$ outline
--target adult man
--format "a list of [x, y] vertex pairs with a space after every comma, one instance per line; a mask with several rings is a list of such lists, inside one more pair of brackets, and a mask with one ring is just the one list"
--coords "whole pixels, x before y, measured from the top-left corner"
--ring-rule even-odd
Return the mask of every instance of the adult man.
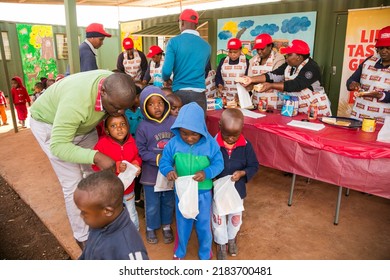
[[81, 243], [87, 240], [88, 234], [88, 228], [80, 216], [80, 212], [73, 201], [73, 193], [78, 183], [83, 177], [92, 172], [91, 165], [96, 164], [101, 169], [111, 168], [115, 163], [112, 159], [92, 149], [97, 141], [96, 125], [108, 114], [116, 116], [124, 113], [125, 109], [131, 107], [134, 101], [136, 89], [133, 81], [129, 76], [121, 73], [114, 73], [104, 70], [96, 70], [72, 75], [49, 87], [46, 91], [30, 108], [31, 116], [30, 126], [35, 137], [43, 150], [47, 155], [58, 178], [63, 190], [68, 217], [76, 240]]
[[172, 88], [173, 92], [180, 97], [184, 105], [193, 101], [198, 103], [205, 111], [207, 107], [205, 91], [205, 77], [207, 76], [211, 51], [211, 46], [205, 40], [200, 37], [196, 27], [198, 23], [199, 17], [198, 13], [191, 9], [186, 9], [180, 14], [179, 21], [179, 26], [181, 34], [169, 40], [166, 50], [165, 61], [162, 70], [162, 78], [168, 86], [171, 82], [170, 77], [172, 73], [174, 74]]
[[97, 49], [99, 49], [103, 44], [105, 37], [111, 37], [111, 34], [107, 33], [104, 29], [102, 24], [96, 23], [91, 23], [86, 29], [86, 38], [84, 42], [79, 46], [80, 62], [80, 72], [88, 71], [93, 70], [97, 70], [98, 68], [96, 61]]
[[[285, 59], [283, 55], [273, 49], [274, 47], [273, 38], [268, 34], [265, 33], [258, 35], [255, 39], [253, 48], [257, 51], [257, 54], [252, 57], [249, 62], [248, 76], [255, 76], [263, 74], [272, 71], [276, 69], [280, 66], [285, 63]], [[252, 93], [252, 100], [254, 105], [258, 104], [261, 97], [268, 97], [268, 106], [274, 107], [276, 110], [278, 105], [282, 106], [282, 102], [278, 99], [277, 90], [270, 90], [262, 93], [254, 91]]]
[[131, 76], [134, 81], [142, 81], [148, 66], [147, 60], [144, 53], [134, 48], [134, 41], [130, 38], [125, 38], [122, 43], [124, 51], [119, 54], [117, 60], [117, 69], [121, 72], [125, 73]]
[[[360, 93], [358, 92], [355, 103], [352, 109], [351, 116], [355, 118], [360, 119], [367, 117], [376, 118], [382, 121], [385, 116], [389, 114], [390, 110], [389, 104], [383, 104], [386, 103], [390, 103], [390, 37], [390, 25], [381, 29], [378, 34], [378, 38], [375, 45], [377, 53], [367, 58], [364, 62], [360, 64], [358, 68], [351, 76], [346, 83], [348, 90], [353, 91], [364, 91]], [[374, 97], [374, 99], [370, 98], [362, 98], [365, 97]]]

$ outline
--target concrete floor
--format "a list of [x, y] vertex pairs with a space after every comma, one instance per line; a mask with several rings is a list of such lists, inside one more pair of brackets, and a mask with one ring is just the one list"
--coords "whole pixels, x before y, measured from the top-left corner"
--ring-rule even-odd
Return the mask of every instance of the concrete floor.
[[[292, 206], [287, 207], [291, 178], [280, 171], [262, 167], [254, 178], [248, 185], [248, 196], [245, 202], [244, 221], [238, 237], [239, 253], [237, 257], [228, 259], [269, 260], [385, 260], [390, 259], [390, 200], [351, 191], [350, 196], [342, 198], [339, 225], [335, 226], [333, 223], [338, 187], [317, 181], [306, 182], [306, 178], [298, 176]], [[43, 222], [59, 241], [72, 258], [76, 259], [81, 252], [73, 239], [65, 211], [61, 188], [48, 160], [36, 142], [28, 128], [14, 134], [12, 125], [0, 127], [0, 173], [10, 184], [21, 197], [37, 214]], [[160, 242], [156, 245], [146, 244], [150, 259], [172, 259], [173, 244], [164, 244]], [[196, 236], [193, 232], [190, 242], [186, 259], [197, 259], [197, 245]], [[139, 211], [141, 226], [140, 232], [143, 238], [145, 229], [143, 213]], [[158, 233], [161, 241], [161, 232]]]

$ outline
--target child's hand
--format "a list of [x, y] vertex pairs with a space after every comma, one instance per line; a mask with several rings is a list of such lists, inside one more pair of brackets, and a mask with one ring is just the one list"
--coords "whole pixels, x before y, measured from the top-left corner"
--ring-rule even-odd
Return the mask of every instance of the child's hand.
[[167, 176], [168, 181], [175, 181], [178, 177], [176, 171], [172, 170], [174, 171], [170, 171], [167, 175], [166, 178]]
[[237, 170], [239, 171], [235, 171], [232, 175], [231, 180], [234, 182], [238, 181], [240, 178], [246, 175], [246, 172], [242, 170]]
[[139, 169], [138, 170], [135, 175], [136, 175], [137, 178], [140, 174], [141, 172], [141, 167], [135, 164], [133, 165], [135, 166]]
[[28, 102], [28, 106], [31, 107], [31, 102]]
[[204, 171], [198, 171], [200, 172], [196, 172], [193, 178], [194, 180], [198, 182], [202, 182], [205, 178], [205, 174]]
[[128, 168], [127, 167], [126, 163], [122, 162], [120, 162], [118, 166], [118, 170], [120, 174], [121, 173], [126, 172], [124, 171]]

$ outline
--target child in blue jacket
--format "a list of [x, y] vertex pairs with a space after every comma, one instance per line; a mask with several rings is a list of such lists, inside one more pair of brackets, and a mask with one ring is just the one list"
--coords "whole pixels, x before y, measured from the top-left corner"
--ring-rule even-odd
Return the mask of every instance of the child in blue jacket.
[[174, 250], [174, 259], [183, 259], [186, 254], [188, 243], [194, 223], [197, 234], [199, 246], [198, 256], [202, 260], [207, 260], [212, 258], [212, 239], [211, 222], [212, 190], [213, 185], [212, 181], [223, 169], [223, 160], [221, 152], [217, 143], [213, 137], [208, 133], [205, 121], [203, 109], [196, 102], [191, 102], [181, 108], [177, 118], [171, 129], [175, 136], [169, 142], [165, 148], [160, 163], [160, 172], [171, 181], [175, 180], [180, 176], [193, 175], [193, 179], [198, 182], [198, 205], [199, 213], [195, 219], [188, 219], [183, 216], [178, 207], [179, 200], [177, 195], [175, 196], [176, 200], [176, 215], [177, 237]]
[[[243, 137], [242, 130], [244, 122], [244, 117], [242, 113], [239, 109], [225, 109], [221, 116], [220, 125], [220, 130], [215, 138], [220, 147], [224, 161], [224, 169], [216, 178], [221, 178], [232, 174], [231, 180], [235, 182], [235, 187], [241, 199], [246, 198], [246, 183], [255, 175], [259, 168], [259, 164], [252, 146], [250, 142]], [[226, 259], [227, 254], [226, 245], [227, 243], [230, 256], [236, 256], [238, 252], [237, 248], [236, 237], [242, 223], [242, 212], [238, 213], [233, 213], [223, 216], [219, 216], [213, 212], [212, 224], [214, 236], [214, 240], [217, 244], [217, 259], [221, 260]]]

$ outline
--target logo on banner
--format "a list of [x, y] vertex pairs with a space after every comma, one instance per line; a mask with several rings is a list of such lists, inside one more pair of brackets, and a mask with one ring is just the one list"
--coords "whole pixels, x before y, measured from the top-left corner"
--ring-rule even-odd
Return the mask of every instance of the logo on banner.
[[379, 112], [379, 108], [377, 107], [368, 106], [367, 111], [374, 112]]

